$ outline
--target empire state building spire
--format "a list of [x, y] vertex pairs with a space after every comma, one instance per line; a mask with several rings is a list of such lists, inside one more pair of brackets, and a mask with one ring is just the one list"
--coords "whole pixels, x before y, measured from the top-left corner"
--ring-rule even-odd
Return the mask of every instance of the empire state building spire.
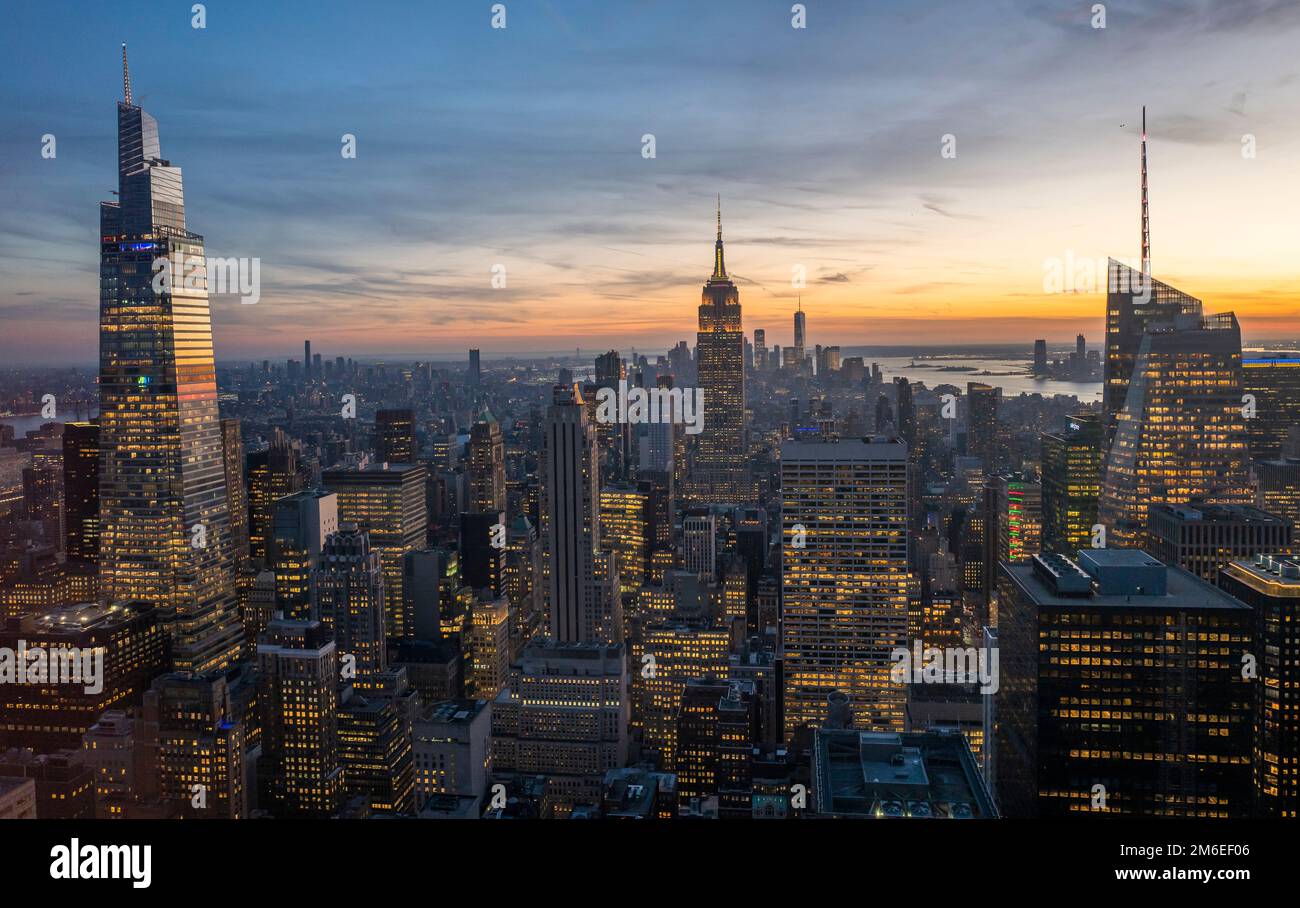
[[717, 208], [717, 233], [715, 245], [715, 265], [711, 280], [727, 280], [724, 261], [720, 208], [720, 196], [719, 194]]

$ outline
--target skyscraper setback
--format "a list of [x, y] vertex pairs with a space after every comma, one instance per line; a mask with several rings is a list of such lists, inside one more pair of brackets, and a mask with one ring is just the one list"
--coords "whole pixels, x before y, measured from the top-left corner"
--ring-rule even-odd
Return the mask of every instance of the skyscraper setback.
[[[118, 103], [119, 199], [101, 203], [100, 338], [100, 574], [103, 593], [111, 600], [139, 599], [157, 603], [168, 627], [175, 669], [197, 671], [226, 666], [239, 655], [242, 633], [237, 615], [229, 532], [229, 514], [202, 237], [187, 231], [180, 169], [163, 159], [156, 120], [132, 102], [124, 45], [124, 101]], [[183, 271], [185, 280], [165, 279]]]

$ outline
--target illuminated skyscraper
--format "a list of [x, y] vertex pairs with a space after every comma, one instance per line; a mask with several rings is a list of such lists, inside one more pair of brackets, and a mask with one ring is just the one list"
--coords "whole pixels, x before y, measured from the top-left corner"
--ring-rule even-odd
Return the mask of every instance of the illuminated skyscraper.
[[489, 409], [485, 407], [471, 428], [469, 447], [469, 470], [471, 484], [469, 510], [475, 512], [504, 512], [507, 507], [505, 475], [505, 447], [499, 423]]
[[1148, 507], [1158, 503], [1180, 504], [1196, 497], [1209, 503], [1248, 504], [1254, 502], [1247, 471], [1248, 462], [1242, 406], [1240, 329], [1231, 312], [1207, 317], [1179, 316], [1176, 321], [1149, 325], [1139, 347], [1123, 407], [1116, 417], [1115, 432], [1106, 463], [1099, 504], [1099, 522], [1107, 527], [1109, 545], [1141, 546], [1145, 540]]
[[781, 446], [782, 556], [781, 568], [786, 740], [802, 725], [819, 725], [826, 719], [828, 696], [835, 690], [847, 695], [857, 729], [903, 730], [906, 689], [890, 677], [893, 649], [907, 646], [907, 614], [909, 582], [907, 525], [908, 469], [906, 446], [896, 442], [840, 441], [832, 443], [786, 442]]
[[236, 570], [244, 568], [250, 559], [250, 547], [248, 513], [248, 497], [244, 479], [245, 471], [245, 455], [241, 432], [241, 422], [237, 419], [222, 419], [220, 423], [223, 442], [223, 462], [229, 502], [231, 549]]
[[110, 600], [143, 600], [157, 604], [170, 632], [173, 667], [186, 672], [223, 667], [237, 659], [243, 637], [237, 613], [222, 437], [219, 419], [203, 238], [186, 230], [181, 170], [162, 158], [156, 121], [132, 101], [123, 46], [125, 100], [118, 103], [119, 199], [101, 204], [100, 341], [100, 572], [102, 592]]
[[337, 648], [326, 627], [318, 621], [273, 620], [257, 648], [263, 753], [258, 765], [259, 784], [266, 797], [262, 804], [278, 817], [330, 817], [339, 807], [344, 783], [339, 757], [338, 722], [340, 664]]
[[346, 524], [326, 539], [310, 577], [310, 617], [321, 622], [330, 632], [342, 657], [354, 657], [355, 677], [365, 679], [387, 669], [384, 578], [380, 557], [370, 546], [368, 534], [354, 525]]
[[1096, 525], [1100, 482], [1102, 428], [1097, 416], [1082, 414], [1070, 418], [1064, 430], [1043, 435], [1041, 441], [1042, 490], [1042, 551], [1070, 555], [1091, 545], [1092, 528]]
[[357, 470], [327, 470], [322, 477], [323, 486], [338, 495], [338, 517], [341, 522], [354, 523], [368, 532], [371, 548], [381, 556], [385, 581], [387, 637], [394, 640], [414, 636], [414, 616], [407, 611], [403, 596], [403, 556], [425, 546], [428, 517], [425, 489], [427, 471], [425, 466], [413, 464], [380, 464]]
[[267, 449], [247, 454], [246, 460], [248, 496], [250, 552], [252, 558], [263, 565], [273, 560], [273, 529], [276, 500], [300, 491], [304, 488], [304, 475], [300, 465], [297, 446], [277, 427], [273, 432]]
[[695, 500], [710, 503], [742, 503], [750, 499], [745, 442], [745, 393], [742, 319], [738, 291], [725, 269], [720, 214], [719, 210], [713, 274], [703, 288], [699, 317], [696, 352], [698, 385], [703, 395], [703, 429], [699, 437], [689, 487]]
[[1178, 315], [1200, 316], [1202, 309], [1201, 301], [1156, 280], [1111, 258], [1108, 265], [1107, 321], [1105, 357], [1103, 403], [1103, 453], [1113, 437], [1118, 416], [1124, 405], [1130, 380], [1135, 373], [1136, 360], [1148, 325], [1171, 320]]

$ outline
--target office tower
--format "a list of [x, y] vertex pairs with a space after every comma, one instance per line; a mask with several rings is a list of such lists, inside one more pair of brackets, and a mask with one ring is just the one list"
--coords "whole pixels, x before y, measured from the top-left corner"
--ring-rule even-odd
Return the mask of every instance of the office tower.
[[691, 679], [727, 677], [731, 629], [711, 626], [702, 621], [649, 621], [631, 645], [632, 727], [641, 731], [643, 753], [653, 753], [657, 758], [657, 766], [666, 771], [674, 771], [677, 757], [677, 727], [682, 705], [682, 690]]
[[281, 498], [302, 490], [304, 486], [304, 473], [299, 462], [299, 452], [296, 444], [292, 444], [278, 426], [273, 432], [267, 449], [246, 454], [247, 468], [250, 553], [252, 558], [262, 564], [266, 564], [273, 558], [272, 545], [275, 502]]
[[793, 354], [797, 364], [801, 368], [806, 355], [806, 316], [802, 311], [800, 298], [797, 304], [797, 309], [793, 317]]
[[768, 350], [766, 346], [765, 329], [755, 329], [753, 335], [754, 367], [755, 371], [766, 372], [768, 369]]
[[559, 642], [598, 641], [614, 644], [622, 641], [621, 612], [608, 567], [602, 569], [598, 562], [608, 565], [613, 559], [603, 551], [598, 511], [599, 502], [600, 470], [595, 448], [595, 434], [579, 389], [557, 387], [545, 421], [542, 469], [541, 535], [543, 543], [543, 588], [550, 636]]
[[576, 805], [598, 803], [605, 772], [623, 767], [627, 761], [628, 691], [623, 648], [596, 643], [570, 643], [546, 639], [526, 646], [516, 672], [512, 670], [510, 685], [492, 704], [492, 731], [491, 754], [494, 779], [533, 776], [544, 776], [543, 817], [568, 817]]
[[981, 458], [987, 476], [997, 469], [999, 455], [1003, 447], [998, 424], [998, 414], [1002, 389], [977, 382], [969, 382], [967, 388], [967, 452], [970, 456]]
[[426, 466], [410, 464], [377, 464], [361, 469], [326, 470], [322, 476], [323, 487], [338, 494], [339, 521], [356, 524], [369, 532], [370, 547], [380, 555], [385, 578], [387, 636], [393, 641], [413, 636], [413, 617], [406, 609], [403, 597], [402, 556], [425, 546], [428, 515], [425, 497]]
[[1139, 550], [1111, 548], [1081, 551], [1077, 563], [1059, 555], [1037, 556], [1029, 564], [1002, 564], [1000, 581], [997, 788], [1001, 812], [1010, 817], [1060, 817], [1082, 814], [1140, 816], [1239, 817], [1249, 815], [1251, 799], [1252, 682], [1242, 675], [1243, 656], [1254, 651], [1251, 608], [1183, 570], [1167, 566]]
[[839, 346], [832, 345], [825, 348], [823, 352], [823, 358], [825, 370], [828, 374], [840, 371], [841, 365], [841, 351]]
[[461, 587], [460, 562], [457, 552], [442, 548], [418, 550], [404, 554], [402, 558], [403, 590], [403, 610], [412, 620], [413, 637], [420, 640], [442, 640], [443, 615], [451, 616], [453, 611], [451, 600], [455, 591]]
[[58, 450], [36, 450], [30, 454], [30, 465], [22, 470], [23, 494], [23, 515], [26, 520], [39, 525], [42, 540], [57, 548], [64, 544], [65, 533], [62, 451]]
[[286, 496], [274, 502], [271, 547], [268, 555], [275, 574], [276, 608], [290, 619], [305, 620], [310, 617], [310, 582], [312, 570], [318, 565], [326, 539], [339, 529], [337, 495], [312, 489]]
[[164, 632], [154, 605], [137, 602], [110, 606], [94, 603], [57, 607], [41, 615], [30, 614], [6, 618], [0, 626], [0, 650], [12, 655], [0, 669], [0, 749], [8, 747], [29, 747], [43, 752], [81, 746], [81, 736], [106, 709], [138, 705], [151, 679], [166, 669]]
[[607, 549], [615, 554], [621, 594], [625, 603], [638, 592], [647, 575], [650, 551], [654, 543], [651, 492], [643, 482], [640, 487], [624, 484], [608, 486], [601, 491], [599, 516], [603, 543]]
[[1045, 339], [1039, 339], [1034, 342], [1033, 361], [1033, 374], [1037, 376], [1046, 375], [1048, 372], [1048, 364], [1047, 343]]
[[53, 753], [35, 753], [29, 749], [14, 748], [6, 752], [0, 752], [0, 780], [24, 778], [35, 783], [36, 820], [75, 820], [92, 819], [95, 813], [94, 792], [94, 779], [90, 769], [82, 762], [80, 750], [63, 749]]
[[1213, 505], [1193, 501], [1185, 505], [1155, 504], [1149, 508], [1146, 550], [1161, 561], [1184, 569], [1215, 585], [1221, 570], [1232, 561], [1249, 558], [1258, 554], [1289, 551], [1293, 542], [1294, 524], [1290, 519], [1267, 513], [1249, 505]]
[[[156, 121], [131, 101], [129, 80], [125, 80], [127, 98], [118, 104], [119, 191], [116, 201], [101, 203], [101, 262], [99, 412], [101, 463], [100, 486], [100, 583], [108, 601], [145, 600], [156, 604], [168, 628], [174, 668], [194, 672], [228, 665], [238, 658], [242, 634], [237, 617], [228, 509], [202, 237], [187, 231], [180, 169], [163, 160]], [[155, 275], [174, 277], [155, 290]]]
[[195, 792], [187, 793], [184, 802], [163, 799], [159, 760], [158, 719], [146, 720], [143, 716], [132, 718], [123, 710], [112, 709], [103, 713], [97, 722], [83, 735], [81, 759], [93, 778], [96, 819], [179, 819], [193, 802]]
[[62, 439], [63, 494], [65, 538], [65, 549], [69, 563], [86, 566], [97, 565], [99, 556], [99, 432], [97, 421], [65, 423]]
[[491, 720], [491, 703], [479, 700], [442, 700], [425, 708], [415, 721], [413, 735], [416, 804], [417, 810], [429, 803], [451, 803], [464, 810], [456, 814], [475, 819], [482, 814], [483, 798], [488, 789], [488, 776], [492, 769], [490, 754]]
[[998, 512], [998, 550], [994, 561], [1005, 560], [1015, 562], [1027, 561], [1029, 557], [1042, 551], [1042, 484], [1016, 476], [1004, 476], [995, 478], [992, 485], [996, 489]]
[[1090, 413], [1069, 417], [1065, 429], [1041, 435], [1042, 504], [1042, 551], [1050, 553], [1071, 555], [1080, 550], [1091, 546], [1093, 528], [1097, 522], [1097, 510], [1100, 486], [1102, 427], [1098, 418]]
[[239, 419], [223, 419], [219, 420], [222, 438], [223, 463], [229, 503], [231, 549], [236, 571], [242, 571], [249, 561], [250, 553], [248, 498], [244, 480], [246, 463]]
[[311, 343], [309, 339], [304, 341], [304, 351], [303, 368], [306, 375], [310, 377], [312, 370], [312, 360]]
[[1253, 414], [1245, 422], [1251, 459], [1256, 460], [1275, 460], [1283, 456], [1283, 449], [1290, 427], [1300, 426], [1300, 358], [1266, 356], [1242, 358], [1243, 392], [1253, 397]]
[[1300, 618], [1300, 564], [1293, 556], [1281, 554], [1261, 554], [1250, 560], [1233, 561], [1220, 572], [1219, 584], [1226, 592], [1252, 608], [1256, 677], [1254, 681], [1254, 732], [1252, 763], [1256, 816], [1296, 818], [1300, 813], [1300, 740], [1295, 733], [1300, 724], [1300, 703], [1293, 693], [1300, 684], [1300, 641], [1294, 633]]
[[897, 426], [900, 440], [906, 444], [914, 462], [918, 462], [915, 450], [917, 443], [917, 418], [913, 390], [907, 378], [899, 377], [894, 380], [896, 389], [897, 407]]
[[702, 394], [703, 429], [699, 436], [691, 477], [692, 498], [705, 503], [742, 503], [750, 498], [745, 443], [745, 395], [742, 320], [738, 290], [725, 271], [719, 208], [713, 273], [703, 289], [699, 315], [696, 352], [699, 390]]
[[277, 609], [277, 582], [276, 573], [271, 570], [264, 570], [256, 573], [251, 582], [240, 589], [240, 615], [244, 628], [244, 651], [250, 654], [255, 653], [258, 640], [265, 631], [269, 623], [275, 616]]
[[409, 409], [385, 409], [376, 411], [375, 436], [376, 461], [380, 463], [389, 463], [412, 464], [416, 462], [417, 448], [414, 413]]
[[249, 817], [248, 794], [245, 789], [245, 727], [232, 702], [224, 674], [198, 674], [166, 674], [155, 680], [144, 696], [139, 746], [149, 748], [155, 761], [160, 798], [177, 806], [183, 816], [216, 819], [241, 819]]
[[379, 554], [371, 549], [368, 533], [353, 524], [345, 524], [327, 537], [310, 571], [310, 618], [321, 622], [328, 630], [336, 645], [339, 658], [344, 664], [345, 680], [366, 679], [387, 669], [387, 652], [384, 614], [385, 602], [385, 579]]
[[907, 518], [908, 478], [906, 446], [895, 442], [842, 440], [832, 443], [784, 442], [781, 447], [781, 566], [784, 676], [784, 739], [789, 741], [798, 727], [823, 723], [828, 695], [835, 691], [847, 694], [857, 728], [902, 730], [906, 689], [890, 677], [892, 651], [907, 644], [908, 562]]
[[1000, 815], [964, 736], [936, 732], [876, 733], [847, 729], [821, 728], [814, 731], [810, 807], [818, 818], [877, 819], [995, 819]]
[[679, 750], [676, 760], [679, 804], [698, 810], [707, 799], [716, 798], [718, 818], [749, 818], [751, 810], [751, 763], [757, 725], [757, 695], [752, 681], [699, 678], [689, 680], [682, 688], [678, 728]]
[[507, 543], [502, 572], [502, 592], [510, 601], [512, 613], [511, 640], [511, 661], [516, 660], [522, 651], [522, 647], [539, 632], [543, 614], [540, 589], [541, 545], [536, 530], [526, 517], [521, 516], [512, 523], [507, 532]]
[[[346, 799], [360, 798], [370, 810], [398, 815], [411, 815], [415, 805], [415, 791], [411, 718], [400, 698], [389, 697], [379, 692], [346, 687], [338, 709], [338, 756]], [[400, 684], [406, 684], [403, 674]]]
[[508, 679], [510, 662], [509, 638], [510, 628], [510, 604], [508, 599], [502, 598], [481, 598], [473, 605], [469, 619], [464, 650], [466, 658], [465, 685], [467, 695], [480, 700], [494, 700], [505, 686]]
[[1120, 412], [1125, 406], [1130, 380], [1134, 377], [1137, 360], [1148, 326], [1170, 321], [1181, 314], [1200, 318], [1202, 311], [1201, 301], [1128, 266], [1111, 259], [1108, 264], [1107, 324], [1105, 353], [1103, 401], [1103, 452], [1109, 447]]
[[1109, 545], [1142, 545], [1150, 504], [1185, 502], [1195, 497], [1213, 503], [1249, 503], [1254, 499], [1249, 484], [1241, 397], [1240, 332], [1234, 315], [1227, 313], [1204, 318], [1180, 317], [1178, 323], [1149, 327], [1138, 349], [1124, 405], [1115, 418], [1114, 437], [1107, 457], [1099, 502], [1099, 522], [1107, 527]]
[[717, 550], [717, 532], [716, 515], [708, 508], [696, 508], [688, 512], [683, 519], [683, 547], [684, 563], [687, 571], [700, 576], [710, 582], [716, 580]]
[[263, 751], [258, 767], [259, 785], [265, 796], [260, 803], [277, 817], [330, 817], [339, 807], [344, 783], [338, 753], [338, 683], [340, 668], [336, 646], [325, 626], [318, 621], [273, 620], [257, 648], [257, 663], [260, 677], [258, 703], [261, 716]]
[[1294, 523], [1300, 522], [1300, 459], [1287, 458], [1279, 460], [1257, 461], [1251, 465], [1256, 487], [1256, 505], [1265, 511], [1290, 520]]
[[468, 385], [475, 388], [481, 384], [480, 349], [469, 349], [469, 361], [466, 380]]
[[469, 510], [479, 512], [503, 512], [507, 510], [505, 471], [505, 445], [499, 424], [488, 408], [484, 407], [471, 429], [469, 447], [469, 468], [471, 484], [469, 499]]

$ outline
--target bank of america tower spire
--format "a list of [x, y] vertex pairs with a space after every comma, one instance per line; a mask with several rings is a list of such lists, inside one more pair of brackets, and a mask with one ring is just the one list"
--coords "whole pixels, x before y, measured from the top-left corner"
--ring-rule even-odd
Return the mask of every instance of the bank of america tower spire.
[[111, 602], [143, 600], [157, 605], [167, 626], [173, 667], [184, 672], [221, 668], [238, 657], [242, 630], [238, 621], [229, 533], [229, 513], [219, 418], [203, 238], [186, 230], [181, 170], [162, 157], [156, 120], [133, 102], [126, 52], [123, 44], [123, 100], [118, 103], [118, 199], [101, 203], [100, 337], [99, 414], [101, 444], [100, 467], [101, 594]]

